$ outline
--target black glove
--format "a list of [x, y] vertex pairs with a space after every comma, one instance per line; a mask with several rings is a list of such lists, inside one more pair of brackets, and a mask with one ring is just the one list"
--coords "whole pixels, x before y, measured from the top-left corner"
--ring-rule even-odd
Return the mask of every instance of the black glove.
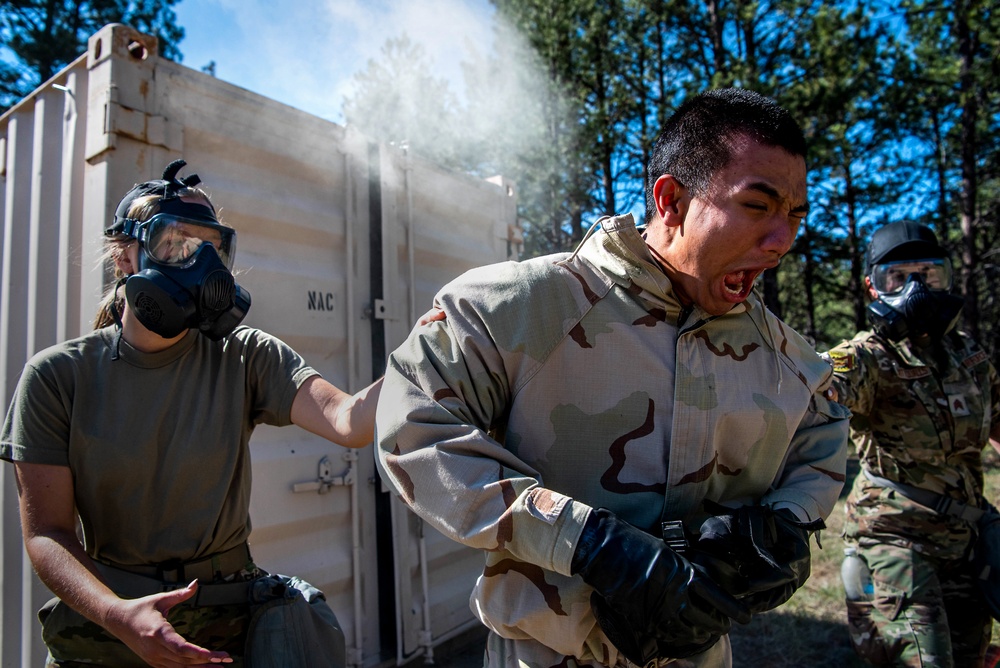
[[682, 556], [670, 548], [661, 540], [624, 522], [605, 509], [594, 509], [588, 518], [572, 560], [571, 571], [595, 589], [591, 602], [595, 617], [608, 638], [631, 662], [643, 665], [653, 658], [664, 657], [681, 658], [706, 650], [731, 628], [731, 618], [743, 624], [751, 620], [747, 608], [698, 571]]
[[720, 513], [705, 520], [700, 529], [700, 535], [690, 552], [690, 559], [728, 592], [739, 599], [754, 613], [770, 610], [786, 602], [810, 575], [810, 557], [809, 537], [815, 531], [826, 527], [821, 519], [808, 523], [799, 522], [794, 513], [787, 509], [773, 510], [768, 506], [744, 506], [735, 510], [719, 506]]

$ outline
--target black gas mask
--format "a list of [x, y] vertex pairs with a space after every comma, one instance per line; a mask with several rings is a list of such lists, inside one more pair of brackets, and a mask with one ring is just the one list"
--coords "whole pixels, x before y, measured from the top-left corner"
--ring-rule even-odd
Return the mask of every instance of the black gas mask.
[[[950, 294], [951, 278], [950, 263], [945, 257], [933, 260], [905, 261], [876, 266], [869, 277], [879, 297], [868, 306], [868, 316], [874, 330], [882, 337], [892, 341], [899, 341], [908, 337], [913, 339], [926, 335], [933, 341], [938, 341], [957, 324], [964, 302], [960, 297]], [[913, 265], [923, 265], [922, 271], [907, 271], [905, 282], [901, 287], [886, 284], [878, 278], [879, 271], [890, 265], [904, 265], [909, 269]]]
[[[250, 294], [235, 282], [231, 269], [235, 253], [236, 235], [234, 230], [220, 224], [210, 203], [185, 201], [179, 193], [200, 183], [196, 174], [178, 180], [177, 173], [186, 162], [179, 160], [170, 164], [164, 172], [162, 180], [143, 183], [133, 188], [119, 204], [114, 223], [105, 233], [110, 236], [122, 234], [136, 238], [140, 247], [136, 272], [125, 280], [125, 296], [133, 312], [144, 327], [165, 338], [172, 338], [192, 327], [213, 340], [219, 340], [231, 333], [244, 318], [251, 304]], [[139, 221], [126, 217], [132, 202], [139, 196], [161, 195], [158, 212], [146, 221]]]

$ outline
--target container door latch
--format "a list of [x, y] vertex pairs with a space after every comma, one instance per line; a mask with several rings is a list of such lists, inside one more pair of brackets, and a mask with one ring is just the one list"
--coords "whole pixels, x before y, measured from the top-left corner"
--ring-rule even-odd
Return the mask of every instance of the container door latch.
[[320, 494], [328, 493], [332, 486], [345, 486], [354, 484], [354, 473], [353, 462], [356, 458], [355, 453], [345, 453], [344, 459], [348, 461], [348, 467], [344, 474], [339, 476], [333, 476], [332, 462], [328, 456], [324, 456], [319, 460], [316, 480], [294, 483], [292, 489], [296, 493], [310, 492], [314, 491]]

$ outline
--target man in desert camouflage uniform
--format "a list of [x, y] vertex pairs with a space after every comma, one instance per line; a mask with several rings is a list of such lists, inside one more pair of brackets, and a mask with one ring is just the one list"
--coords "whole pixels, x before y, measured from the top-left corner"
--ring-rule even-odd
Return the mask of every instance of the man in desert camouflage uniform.
[[[805, 143], [797, 124], [772, 101], [747, 91], [722, 89], [695, 98], [677, 110], [654, 149], [647, 186], [647, 228], [638, 230], [631, 215], [604, 218], [575, 252], [475, 269], [443, 288], [436, 300], [448, 317], [410, 338], [391, 355], [376, 420], [381, 473], [407, 505], [445, 535], [485, 552], [485, 568], [472, 595], [473, 611], [489, 629], [485, 665], [526, 667], [659, 665], [686, 656], [691, 665], [730, 666], [729, 624], [785, 601], [808, 574], [809, 534], [830, 513], [844, 482], [848, 412], [823, 398], [832, 372], [807, 343], [769, 312], [753, 289], [754, 279], [788, 252], [806, 209]], [[709, 558], [704, 572], [679, 553], [699, 548], [698, 528], [721, 517], [711, 535], [734, 547], [740, 517], [782, 535], [788, 548], [772, 549], [775, 570], [749, 582], [715, 582], [704, 574], [720, 567]]]
[[[875, 665], [958, 667], [982, 666], [991, 631], [991, 616], [981, 600], [967, 559], [975, 533], [975, 510], [983, 500], [982, 450], [992, 437], [995, 448], [1000, 437], [1000, 382], [987, 354], [966, 334], [954, 329], [963, 302], [951, 294], [951, 269], [947, 254], [928, 227], [902, 221], [882, 227], [874, 233], [867, 255], [866, 284], [873, 302], [869, 310], [874, 330], [862, 332], [827, 353], [835, 371], [838, 399], [852, 410], [852, 437], [862, 466], [847, 502], [845, 537], [871, 569], [873, 600], [847, 600], [848, 617], [856, 652]], [[942, 498], [950, 500], [950, 512], [937, 512]]]

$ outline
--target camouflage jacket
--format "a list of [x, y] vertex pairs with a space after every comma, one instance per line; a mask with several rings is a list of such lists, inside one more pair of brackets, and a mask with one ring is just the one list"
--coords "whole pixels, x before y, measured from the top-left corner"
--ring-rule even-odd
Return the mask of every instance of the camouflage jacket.
[[[986, 353], [967, 335], [959, 331], [946, 336], [936, 348], [921, 350], [905, 339], [895, 344], [865, 330], [824, 355], [833, 363], [838, 400], [852, 410], [851, 436], [863, 469], [877, 476], [951, 497], [961, 503], [979, 504], [983, 491], [982, 449], [987, 445], [991, 430], [1000, 418], [1000, 381]], [[908, 546], [918, 542], [945, 559], [961, 557], [971, 532], [963, 521], [938, 514], [871, 482], [863, 473], [856, 478], [848, 501], [846, 535]]]
[[569, 572], [575, 545], [591, 507], [606, 507], [627, 521], [656, 535], [661, 519], [679, 519], [695, 530], [707, 515], [701, 504], [706, 498], [734, 506], [759, 501], [792, 508], [803, 519], [825, 518], [832, 511], [845, 477], [848, 411], [822, 397], [832, 371], [805, 341], [766, 310], [755, 294], [723, 316], [683, 311], [668, 280], [652, 259], [630, 216], [606, 219], [577, 252], [483, 267], [469, 272], [441, 290], [436, 299], [448, 319], [417, 329], [390, 357], [376, 418], [380, 471], [410, 508], [450, 538], [486, 551], [486, 566], [473, 594], [473, 609], [487, 627], [504, 638], [540, 644], [586, 663], [616, 664], [617, 653], [598, 628], [589, 606], [590, 587]]

